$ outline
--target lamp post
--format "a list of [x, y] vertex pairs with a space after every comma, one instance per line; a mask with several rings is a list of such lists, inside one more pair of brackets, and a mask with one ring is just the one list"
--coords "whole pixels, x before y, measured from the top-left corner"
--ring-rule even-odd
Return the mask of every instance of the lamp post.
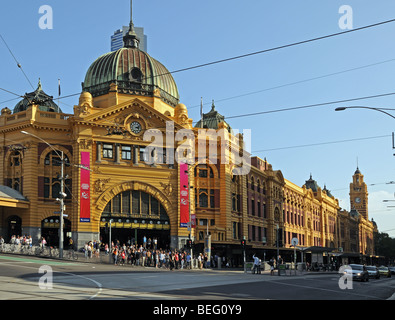
[[350, 106], [348, 107], [339, 107], [334, 110], [337, 111], [343, 111], [347, 109], [367, 109], [377, 111], [385, 114], [395, 119], [395, 116], [385, 111], [386, 110], [391, 111], [395, 111], [395, 109], [387, 108], [378, 108], [362, 106]]
[[[60, 176], [61, 187], [60, 194], [59, 192], [60, 199], [56, 199], [59, 200], [60, 204], [60, 215], [59, 236], [59, 258], [62, 259], [63, 257], [64, 239], [63, 230], [64, 220], [63, 222], [65, 209], [64, 206], [64, 199], [67, 195], [64, 191], [64, 155], [63, 151], [59, 150], [56, 150], [53, 146], [43, 139], [31, 133], [25, 131], [21, 131], [21, 133], [32, 136], [38, 139], [43, 142], [47, 145], [60, 157], [61, 161], [61, 178]], [[59, 153], [58, 151], [60, 151], [60, 155]]]
[[[395, 109], [391, 108], [379, 108], [363, 106], [350, 106], [348, 107], [339, 107], [334, 110], [337, 111], [343, 111], [347, 109], [366, 109], [380, 112], [385, 114], [389, 116], [394, 119], [395, 119], [395, 116], [391, 114], [388, 112], [386, 111], [395, 111]], [[395, 136], [393, 131], [392, 136], [392, 149], [395, 149]], [[394, 155], [395, 157], [395, 154]]]

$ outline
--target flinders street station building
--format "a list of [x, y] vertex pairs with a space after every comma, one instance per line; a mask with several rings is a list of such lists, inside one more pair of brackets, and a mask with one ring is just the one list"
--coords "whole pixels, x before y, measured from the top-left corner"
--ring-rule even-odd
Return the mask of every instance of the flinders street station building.
[[247, 153], [244, 147], [246, 135], [236, 134], [214, 105], [194, 126], [186, 106], [181, 103], [176, 83], [164, 65], [139, 48], [139, 40], [131, 23], [129, 32], [124, 36], [124, 48], [100, 56], [87, 71], [79, 101], [72, 114], [63, 113], [52, 97], [45, 93], [40, 81], [35, 91], [27, 94], [16, 106], [2, 109], [0, 119], [0, 233], [7, 243], [13, 235], [30, 235], [36, 245], [43, 236], [53, 247], [59, 244], [60, 211], [64, 214], [63, 233], [66, 246], [70, 238], [79, 249], [88, 241], [99, 240], [103, 243], [109, 242], [110, 220], [112, 238], [124, 243], [143, 243], [143, 238], [156, 239], [159, 248], [184, 248], [188, 238], [192, 239], [196, 252], [210, 246], [212, 254], [229, 257], [238, 262], [242, 257], [241, 240], [246, 240], [247, 254], [255, 252], [261, 257], [272, 258], [278, 250], [283, 257], [290, 257], [295, 239], [306, 254], [324, 259], [329, 255], [351, 259], [368, 259], [375, 255], [374, 238], [377, 227], [368, 217], [368, 191], [360, 169], [350, 173], [350, 212], [341, 209], [338, 200], [325, 188], [320, 187], [311, 175], [303, 186], [296, 186], [265, 160]]

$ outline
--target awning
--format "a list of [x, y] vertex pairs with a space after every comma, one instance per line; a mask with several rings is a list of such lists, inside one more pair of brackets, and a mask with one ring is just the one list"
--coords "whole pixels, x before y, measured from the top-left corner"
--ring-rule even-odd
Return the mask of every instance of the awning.
[[22, 208], [25, 209], [29, 208], [29, 202], [22, 194], [15, 190], [6, 186], [0, 185], [0, 207], [18, 208]]
[[319, 253], [330, 252], [336, 249], [334, 248], [325, 247], [315, 246], [310, 246], [312, 247], [307, 247], [303, 249], [303, 251], [308, 252], [315, 253]]

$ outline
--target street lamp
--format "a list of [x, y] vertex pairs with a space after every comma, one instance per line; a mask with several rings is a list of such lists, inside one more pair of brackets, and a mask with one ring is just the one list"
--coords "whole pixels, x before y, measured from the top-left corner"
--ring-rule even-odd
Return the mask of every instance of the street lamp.
[[339, 107], [334, 110], [337, 111], [343, 111], [347, 109], [357, 109], [355, 108], [362, 109], [367, 109], [376, 111], [381, 112], [395, 119], [395, 116], [385, 111], [385, 110], [394, 111], [395, 111], [395, 109], [385, 108], [378, 108], [362, 106], [351, 106], [347, 107]]
[[[64, 206], [64, 200], [67, 196], [67, 195], [64, 191], [64, 155], [63, 151], [55, 149], [53, 146], [43, 139], [31, 133], [25, 131], [21, 131], [21, 133], [32, 136], [38, 139], [46, 144], [60, 157], [61, 161], [61, 175], [60, 179], [61, 183], [61, 189], [59, 195], [61, 197], [56, 199], [59, 200], [60, 204], [60, 215], [59, 236], [59, 258], [62, 259], [63, 257], [63, 252], [64, 234], [63, 236], [64, 214], [65, 209]], [[60, 155], [59, 153], [58, 151], [60, 151]]]
[[[350, 106], [348, 107], [339, 107], [334, 110], [337, 111], [343, 111], [347, 109], [367, 109], [377, 111], [385, 114], [395, 119], [395, 116], [387, 112], [388, 111], [394, 111], [395, 111], [395, 109], [391, 108], [378, 108], [362, 106]], [[395, 136], [393, 132], [392, 135], [392, 148], [395, 149]], [[395, 154], [394, 155], [395, 157]]]

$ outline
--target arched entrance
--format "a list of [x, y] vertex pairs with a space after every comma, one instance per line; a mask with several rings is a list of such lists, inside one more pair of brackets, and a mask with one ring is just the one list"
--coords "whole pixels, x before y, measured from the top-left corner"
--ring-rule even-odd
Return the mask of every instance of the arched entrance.
[[155, 238], [156, 240], [156, 248], [161, 249], [170, 248], [170, 221], [166, 210], [157, 198], [141, 190], [128, 190], [118, 194], [109, 201], [104, 209], [101, 217], [100, 234], [102, 243], [108, 243], [110, 235], [110, 220], [112, 221], [111, 226], [111, 240], [115, 243], [119, 242], [120, 245], [127, 244], [134, 244], [143, 245], [145, 238], [147, 247], [154, 248]]
[[[42, 220], [41, 225], [41, 236], [44, 237], [47, 242], [47, 244], [53, 247], [59, 247], [59, 238], [60, 216], [52, 216]], [[64, 219], [63, 231], [64, 237], [63, 235], [64, 241], [64, 247], [68, 246], [69, 240], [68, 242], [69, 237], [68, 236], [71, 232], [71, 221], [67, 219]]]
[[8, 218], [8, 240], [10, 240], [12, 236], [22, 236], [22, 219], [18, 216], [12, 216]]

